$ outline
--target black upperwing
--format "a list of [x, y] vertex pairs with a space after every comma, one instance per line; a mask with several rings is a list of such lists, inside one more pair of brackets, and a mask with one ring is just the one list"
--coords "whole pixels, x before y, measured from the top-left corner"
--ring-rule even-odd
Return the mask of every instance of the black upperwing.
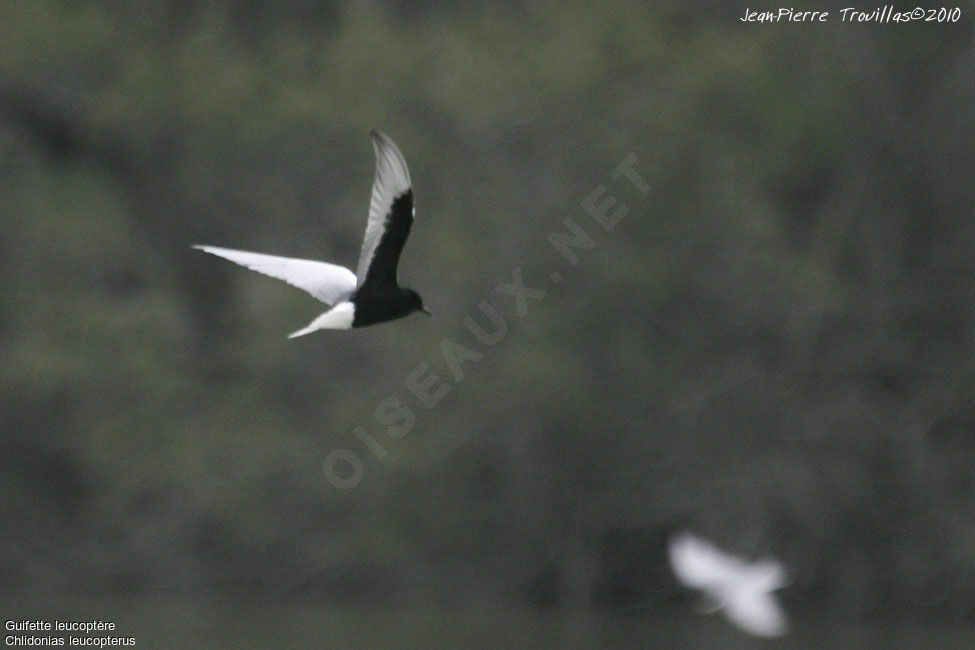
[[412, 228], [414, 208], [412, 188], [394, 198], [385, 219], [382, 234], [374, 252], [364, 279], [360, 288], [368, 286], [373, 290], [385, 286], [397, 286], [397, 269], [400, 256]]

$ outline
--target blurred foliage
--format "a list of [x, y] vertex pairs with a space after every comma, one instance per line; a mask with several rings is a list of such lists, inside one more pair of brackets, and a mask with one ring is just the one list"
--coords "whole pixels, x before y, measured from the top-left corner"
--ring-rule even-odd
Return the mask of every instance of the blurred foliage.
[[[0, 581], [14, 591], [222, 593], [380, 602], [506, 601], [580, 607], [667, 606], [678, 592], [662, 563], [666, 535], [686, 525], [744, 554], [777, 554], [791, 569], [787, 601], [838, 615], [902, 614], [957, 618], [975, 614], [975, 377], [975, 260], [972, 11], [953, 25], [743, 25], [737, 8], [643, 3], [349, 3], [225, 1], [97, 2], [38, 0], [0, 8], [0, 236], [2, 391]], [[189, 249], [200, 242], [355, 265], [372, 177], [371, 126], [392, 134], [410, 162], [419, 215], [399, 273], [435, 313], [353, 332], [284, 338], [322, 309], [299, 291]], [[363, 462], [363, 479], [350, 491], [330, 486], [322, 465], [334, 449], [351, 449]], [[572, 266], [548, 241], [572, 218], [595, 242]], [[416, 424], [405, 436], [390, 435], [374, 413], [388, 397], [412, 410]], [[406, 386], [419, 364], [450, 392], [429, 409]], [[469, 317], [491, 331], [482, 300], [503, 317], [507, 333], [494, 345], [483, 344], [462, 323]], [[524, 317], [498, 285], [511, 284], [515, 269], [546, 297], [528, 300]], [[628, 211], [611, 232], [601, 228], [584, 207], [610, 198]], [[445, 340], [477, 353], [456, 378], [442, 353]], [[631, 155], [649, 194], [612, 172]], [[354, 433], [358, 426], [386, 453], [380, 460]]]

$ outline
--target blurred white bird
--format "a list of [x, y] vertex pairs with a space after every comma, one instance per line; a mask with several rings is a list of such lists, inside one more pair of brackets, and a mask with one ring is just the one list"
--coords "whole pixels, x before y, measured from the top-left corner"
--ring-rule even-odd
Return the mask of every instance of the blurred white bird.
[[772, 591], [784, 587], [787, 583], [784, 569], [780, 563], [768, 559], [751, 563], [721, 551], [712, 545], [685, 532], [670, 539], [669, 554], [671, 566], [678, 580], [686, 586], [703, 591], [708, 601], [707, 614], [721, 610], [727, 619], [747, 633], [764, 637], [783, 636], [788, 628], [786, 618]]

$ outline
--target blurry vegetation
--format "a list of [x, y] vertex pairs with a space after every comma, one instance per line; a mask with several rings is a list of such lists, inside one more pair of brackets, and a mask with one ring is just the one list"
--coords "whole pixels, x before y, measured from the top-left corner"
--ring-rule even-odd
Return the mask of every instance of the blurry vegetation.
[[[837, 615], [899, 614], [957, 618], [975, 614], [975, 233], [972, 15], [953, 25], [742, 25], [736, 9], [658, 8], [636, 0], [611, 3], [348, 3], [173, 0], [93, 3], [37, 0], [4, 4], [0, 14], [0, 274], [0, 376], [2, 384], [0, 583], [17, 593], [208, 593], [368, 602], [500, 602], [594, 608], [669, 604], [677, 592], [663, 564], [663, 542], [675, 526], [688, 526], [745, 554], [775, 553], [791, 568], [790, 602]], [[285, 339], [322, 308], [299, 291], [189, 249], [198, 242], [355, 264], [374, 170], [368, 128], [388, 131], [406, 153], [416, 189], [418, 219], [400, 269], [404, 284], [419, 289], [434, 314], [358, 331]], [[322, 462], [336, 448], [351, 448], [365, 463], [361, 484], [344, 492], [325, 481]], [[573, 268], [547, 242], [569, 216], [597, 241]], [[461, 325], [486, 299], [505, 317], [509, 333], [489, 348]], [[389, 436], [372, 414], [387, 397], [396, 397], [416, 413], [416, 427], [402, 439]], [[629, 211], [611, 233], [599, 228], [581, 204], [600, 185]], [[403, 384], [421, 361], [453, 389], [429, 410]], [[519, 318], [512, 298], [494, 290], [518, 269], [547, 294]], [[445, 338], [482, 354], [455, 383], [440, 351]], [[651, 189], [646, 196], [610, 174], [629, 153]], [[389, 452], [381, 462], [352, 434], [360, 425]]]

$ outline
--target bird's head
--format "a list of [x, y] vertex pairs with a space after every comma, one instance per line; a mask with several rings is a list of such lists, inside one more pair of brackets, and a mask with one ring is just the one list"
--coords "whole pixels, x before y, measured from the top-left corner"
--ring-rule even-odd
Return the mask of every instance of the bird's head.
[[411, 311], [419, 311], [429, 316], [433, 315], [424, 307], [421, 296], [415, 291], [409, 288], [408, 292], [410, 300]]

